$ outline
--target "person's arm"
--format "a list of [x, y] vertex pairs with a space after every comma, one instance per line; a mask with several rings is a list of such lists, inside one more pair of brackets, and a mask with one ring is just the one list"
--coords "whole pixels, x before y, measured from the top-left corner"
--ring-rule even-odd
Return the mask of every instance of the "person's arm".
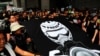
[[10, 33], [5, 34], [7, 35], [7, 41], [9, 41], [11, 36], [10, 37]]
[[85, 24], [86, 26], [86, 22], [83, 22], [82, 25], [82, 30], [86, 32], [87, 32], [86, 29]]
[[28, 45], [31, 41], [32, 43], [32, 40], [29, 36], [26, 40], [26, 42]]
[[96, 29], [93, 36], [92, 41], [93, 44], [98, 33], [98, 30]]
[[100, 29], [99, 31], [99, 46], [100, 44]]
[[35, 56], [35, 54], [25, 51], [21, 49], [17, 46], [15, 48], [15, 52], [22, 56]]

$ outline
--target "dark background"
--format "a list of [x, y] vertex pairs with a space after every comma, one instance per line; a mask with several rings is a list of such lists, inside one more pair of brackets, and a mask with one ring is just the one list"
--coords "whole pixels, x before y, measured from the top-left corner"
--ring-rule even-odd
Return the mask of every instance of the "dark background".
[[[49, 5], [50, 8], [58, 8], [67, 7], [68, 5], [72, 5], [72, 7], [81, 9], [86, 8], [91, 8], [89, 9], [94, 8], [100, 8], [100, 0], [47, 0], [50, 2]], [[44, 1], [42, 0], [25, 0], [25, 8], [30, 8], [30, 7], [34, 8], [34, 7], [42, 9], [41, 8], [41, 1]], [[17, 0], [18, 2], [18, 6], [21, 7], [21, 2], [20, 1], [22, 0]], [[4, 2], [8, 1], [8, 2], [13, 0], [0, 0], [0, 2]], [[37, 6], [35, 6], [36, 4]], [[38, 2], [35, 2], [36, 1]], [[39, 5], [37, 5], [37, 4], [38, 4]]]
[[0, 0], [0, 2], [6, 2], [11, 1], [13, 0]]
[[50, 0], [50, 8], [54, 8], [59, 7], [57, 8], [65, 7], [71, 4], [73, 7], [78, 8], [100, 8], [100, 0]]

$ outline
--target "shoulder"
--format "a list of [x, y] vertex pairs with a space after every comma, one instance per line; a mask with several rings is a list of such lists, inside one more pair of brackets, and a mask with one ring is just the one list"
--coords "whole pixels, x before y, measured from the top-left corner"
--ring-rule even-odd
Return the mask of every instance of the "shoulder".
[[10, 41], [8, 42], [10, 43], [5, 44], [9, 46], [14, 50], [16, 46], [16, 44], [14, 42]]

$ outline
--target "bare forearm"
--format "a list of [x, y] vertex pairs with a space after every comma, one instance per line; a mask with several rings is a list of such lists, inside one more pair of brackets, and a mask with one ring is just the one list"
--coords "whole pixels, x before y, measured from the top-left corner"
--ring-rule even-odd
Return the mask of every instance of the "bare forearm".
[[93, 38], [94, 37], [95, 38], [98, 32], [98, 30], [95, 30]]
[[25, 51], [24, 51], [23, 52], [22, 56], [34, 56], [36, 55], [29, 52]]
[[17, 46], [16, 45], [15, 52], [21, 55], [22, 56], [35, 56], [35, 54], [25, 51], [21, 49]]

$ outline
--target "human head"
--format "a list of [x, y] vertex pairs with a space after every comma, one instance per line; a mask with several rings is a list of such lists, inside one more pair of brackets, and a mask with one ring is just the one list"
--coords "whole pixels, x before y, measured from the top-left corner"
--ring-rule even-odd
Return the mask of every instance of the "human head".
[[12, 33], [13, 32], [19, 34], [23, 33], [22, 32], [22, 28], [23, 30], [24, 26], [19, 24], [18, 22], [13, 22], [15, 23], [11, 23], [10, 28]]
[[91, 20], [95, 22], [97, 21], [98, 17], [96, 14], [95, 16], [91, 16]]
[[6, 34], [3, 30], [0, 30], [0, 51], [3, 49], [7, 41]]
[[11, 22], [12, 23], [17, 21], [17, 19], [14, 15], [10, 15], [9, 22]]

